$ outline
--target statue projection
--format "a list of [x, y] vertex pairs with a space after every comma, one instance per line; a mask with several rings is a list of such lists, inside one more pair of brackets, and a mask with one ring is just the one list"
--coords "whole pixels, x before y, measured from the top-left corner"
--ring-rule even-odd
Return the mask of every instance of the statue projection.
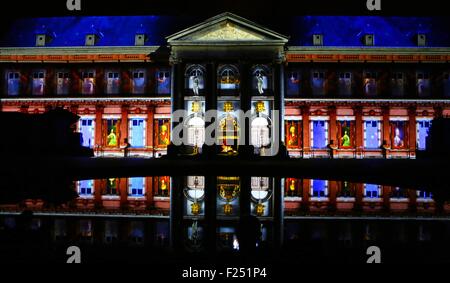
[[401, 149], [405, 148], [405, 142], [406, 138], [405, 136], [407, 132], [406, 129], [406, 122], [404, 121], [395, 121], [391, 122], [391, 135], [392, 139], [391, 142], [392, 148], [397, 149]]
[[106, 120], [107, 125], [107, 129], [106, 144], [107, 147], [116, 147], [118, 146], [119, 138], [118, 130], [119, 126], [119, 120], [115, 119], [108, 119], [110, 120]]
[[338, 124], [338, 134], [339, 148], [350, 148], [353, 146], [354, 132], [354, 122], [352, 121], [339, 121]]
[[257, 89], [259, 94], [262, 95], [264, 93], [263, 86], [264, 81], [262, 76], [261, 73], [258, 72], [256, 75], [257, 85]]
[[196, 74], [192, 79], [193, 87], [192, 87], [194, 95], [198, 96], [199, 94], [199, 90], [200, 80]]
[[155, 129], [156, 129], [155, 134], [158, 148], [159, 147], [166, 147], [170, 142], [170, 124], [169, 119], [160, 119], [155, 121], [156, 126]]
[[218, 139], [222, 149], [220, 152], [230, 154], [237, 154], [238, 132], [239, 128], [237, 119], [233, 113], [234, 111], [234, 104], [231, 102], [224, 102], [223, 107], [223, 112], [225, 112], [220, 119], [219, 126], [219, 135]]
[[268, 108], [268, 103], [263, 101], [259, 101], [255, 103], [255, 111], [256, 117], [253, 118], [251, 125], [251, 141], [252, 145], [256, 148], [262, 148], [270, 146], [270, 121], [267, 114], [269, 109]]
[[300, 121], [286, 121], [286, 126], [285, 130], [286, 136], [286, 144], [288, 148], [298, 148], [300, 147], [301, 135], [300, 137], [301, 131], [301, 126]]

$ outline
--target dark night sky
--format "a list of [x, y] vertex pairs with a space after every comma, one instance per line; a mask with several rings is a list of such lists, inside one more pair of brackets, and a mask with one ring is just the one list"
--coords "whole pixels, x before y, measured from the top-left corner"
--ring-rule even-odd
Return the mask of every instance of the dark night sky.
[[226, 11], [234, 13], [257, 22], [271, 22], [271, 27], [284, 26], [283, 21], [288, 20], [286, 16], [305, 15], [381, 15], [404, 16], [416, 16], [449, 15], [450, 13], [445, 4], [449, 0], [381, 0], [382, 6], [382, 12], [371, 12], [366, 9], [366, 0], [234, 0], [126, 0], [81, 0], [82, 6], [82, 11], [68, 11], [66, 7], [66, 0], [28, 0], [24, 1], [14, 0], [8, 2], [7, 8], [0, 9], [0, 34], [4, 34], [9, 28], [9, 24], [14, 18], [33, 17], [60, 16], [95, 15], [158, 15], [191, 16], [199, 17], [197, 22]]
[[[380, 14], [380, 12], [369, 12], [366, 7], [366, 0], [249, 0], [161, 0], [81, 0], [82, 6], [82, 12], [67, 11], [66, 6], [66, 0], [28, 0], [24, 1], [8, 1], [8, 8], [1, 8], [0, 13], [4, 16], [50, 16], [82, 14], [91, 15], [119, 15], [134, 14], [138, 15], [147, 14], [190, 15], [204, 15], [208, 17], [226, 11], [233, 12], [242, 16], [272, 15], [276, 17], [288, 14], [293, 15], [331, 14], [335, 15], [339, 14], [348, 15]], [[416, 16], [449, 13], [444, 4], [447, 0], [381, 0], [382, 6], [381, 15], [412, 15]]]

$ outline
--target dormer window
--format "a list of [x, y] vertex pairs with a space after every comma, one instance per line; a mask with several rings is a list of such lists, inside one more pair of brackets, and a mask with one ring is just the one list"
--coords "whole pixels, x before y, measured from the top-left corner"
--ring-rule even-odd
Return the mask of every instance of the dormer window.
[[313, 37], [313, 45], [316, 46], [323, 46], [323, 35], [321, 34], [314, 34]]
[[87, 34], [85, 38], [85, 45], [88, 46], [95, 46], [98, 42], [99, 38], [98, 35], [94, 34]]
[[375, 39], [374, 34], [366, 34], [365, 36], [364, 34], [363, 42], [365, 46], [374, 46], [375, 44]]
[[144, 46], [146, 41], [147, 41], [147, 36], [144, 34], [142, 33], [140, 33], [135, 35], [135, 46]]

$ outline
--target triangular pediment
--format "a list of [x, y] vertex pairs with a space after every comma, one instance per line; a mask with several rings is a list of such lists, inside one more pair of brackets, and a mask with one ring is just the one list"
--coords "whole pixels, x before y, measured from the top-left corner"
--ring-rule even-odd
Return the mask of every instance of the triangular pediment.
[[209, 19], [195, 26], [188, 28], [166, 38], [169, 44], [198, 43], [198, 44], [219, 43], [223, 43], [227, 44], [235, 42], [237, 43], [248, 42], [256, 43], [273, 42], [283, 44], [289, 41], [287, 37], [265, 28], [246, 19], [230, 13], [225, 13]]

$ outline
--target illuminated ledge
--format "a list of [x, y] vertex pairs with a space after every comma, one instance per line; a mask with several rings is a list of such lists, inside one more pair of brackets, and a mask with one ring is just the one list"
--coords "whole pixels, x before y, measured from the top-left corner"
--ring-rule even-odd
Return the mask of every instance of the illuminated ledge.
[[414, 63], [418, 62], [443, 63], [450, 61], [450, 48], [446, 47], [373, 47], [369, 46], [365, 47], [339, 47], [317, 46], [310, 46], [306, 47], [300, 46], [291, 46], [286, 53], [286, 58], [288, 62], [375, 62], [397, 62]]
[[286, 104], [290, 103], [294, 104], [295, 103], [311, 104], [318, 103], [323, 103], [346, 104], [357, 104], [355, 103], [364, 104], [450, 104], [450, 99], [361, 99], [355, 98], [357, 99], [331, 98], [285, 98], [284, 101]]
[[74, 47], [36, 47], [0, 48], [0, 62], [115, 62], [125, 61], [128, 62], [134, 62], [150, 61], [149, 54], [156, 51], [159, 47], [155, 46], [133, 46], [111, 47], [81, 46]]
[[131, 103], [135, 102], [139, 103], [140, 102], [170, 102], [172, 98], [168, 97], [107, 97], [103, 98], [95, 97], [76, 97], [72, 98], [68, 97], [56, 97], [54, 98], [3, 98], [1, 101], [2, 104], [32, 103], [46, 102], [50, 103], [53, 102], [61, 102], [65, 103], [72, 102], [96, 103], [109, 102], [131, 102]]

